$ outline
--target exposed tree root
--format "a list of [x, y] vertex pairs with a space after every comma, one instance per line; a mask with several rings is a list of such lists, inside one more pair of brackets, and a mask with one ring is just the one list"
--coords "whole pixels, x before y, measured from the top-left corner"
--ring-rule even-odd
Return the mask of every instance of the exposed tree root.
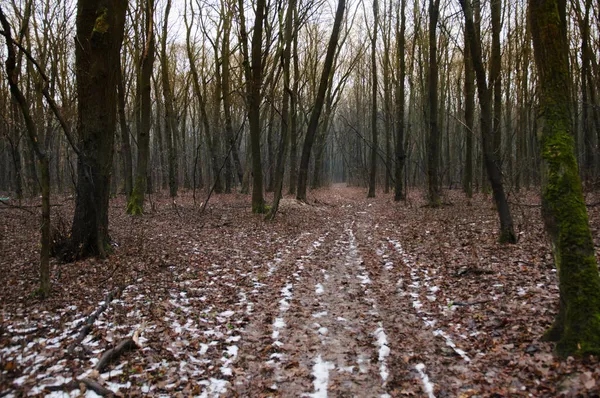
[[105, 311], [112, 300], [122, 292], [125, 286], [119, 286], [108, 293], [105, 299], [103, 304], [98, 307], [94, 312], [87, 317], [76, 339], [72, 342], [67, 351], [71, 356], [75, 350], [81, 343], [91, 331], [95, 322], [100, 315]]
[[86, 388], [93, 391], [99, 395], [107, 397], [113, 397], [115, 394], [110, 390], [104, 387], [97, 382], [88, 378], [84, 378], [79, 380], [74, 380], [68, 383], [57, 386], [49, 386], [44, 389], [49, 392], [56, 391], [64, 391], [68, 389], [72, 390], [80, 388], [81, 384], [85, 385]]
[[104, 352], [101, 358], [94, 368], [94, 369], [101, 373], [111, 362], [115, 360], [124, 353], [130, 350], [138, 348], [138, 346], [135, 341], [131, 338], [127, 338], [119, 343], [117, 346]]

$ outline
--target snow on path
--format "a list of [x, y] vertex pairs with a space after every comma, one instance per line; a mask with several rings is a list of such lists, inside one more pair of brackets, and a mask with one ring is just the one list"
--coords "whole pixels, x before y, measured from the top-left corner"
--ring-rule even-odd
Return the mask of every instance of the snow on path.
[[386, 334], [382, 322], [379, 322], [379, 327], [374, 333], [377, 339], [377, 344], [379, 347], [378, 359], [380, 364], [380, 374], [383, 381], [387, 381], [389, 374], [387, 367], [386, 360], [390, 353], [390, 349], [388, 345], [387, 335]]
[[[272, 326], [273, 331], [271, 336], [273, 340], [273, 347], [280, 347], [284, 344], [280, 341], [281, 333], [286, 326], [285, 315], [290, 307], [290, 303], [293, 297], [293, 286], [292, 278], [288, 275], [285, 285], [281, 290], [281, 298], [279, 302], [279, 315], [275, 319]], [[305, 254], [296, 260], [296, 270], [292, 275], [297, 282], [301, 280], [301, 274], [304, 269], [304, 262], [310, 259], [315, 251], [320, 247], [327, 237], [328, 233], [311, 243]], [[280, 365], [286, 355], [276, 350], [271, 355], [267, 363], [273, 369], [275, 376], [275, 383], [271, 388], [276, 390], [280, 375], [281, 370]]]
[[314, 378], [314, 388], [315, 392], [311, 394], [307, 395], [314, 398], [327, 398], [328, 394], [329, 371], [335, 369], [335, 365], [331, 362], [323, 361], [321, 355], [318, 355], [316, 359], [313, 367], [312, 374]]
[[[398, 241], [387, 238], [387, 245], [383, 243], [380, 248], [376, 250], [376, 254], [382, 258], [384, 267], [387, 271], [394, 269], [394, 263], [389, 259], [390, 255], [386, 253], [388, 245], [391, 245], [395, 248], [405, 263], [409, 267], [412, 283], [408, 286], [415, 290], [419, 290], [421, 286], [419, 278], [416, 271], [413, 267], [415, 263], [412, 257], [406, 254]], [[420, 362], [415, 367], [420, 379], [424, 391], [430, 398], [434, 398], [434, 385], [430, 380], [425, 371], [426, 365]], [[413, 292], [408, 295], [413, 298], [412, 307], [419, 313], [423, 305], [420, 301], [418, 293]], [[434, 296], [427, 296], [430, 301], [435, 301], [435, 293], [440, 289], [436, 287], [428, 287], [428, 292]], [[403, 298], [407, 294], [401, 290], [404, 284], [402, 278], [398, 282], [398, 290]], [[430, 326], [426, 318], [422, 318], [427, 326]], [[428, 282], [425, 280], [425, 286], [428, 286]]]
[[[398, 241], [388, 238], [388, 242], [392, 245], [401, 257], [404, 263], [410, 270], [410, 274], [412, 282], [408, 287], [413, 288], [413, 293], [408, 294], [414, 298], [413, 303], [415, 310], [427, 327], [431, 327], [437, 323], [436, 319], [430, 319], [427, 313], [421, 310], [423, 305], [418, 299], [420, 296], [418, 292], [424, 287], [426, 288], [426, 298], [430, 301], [437, 301], [436, 293], [440, 289], [436, 286], [430, 286], [429, 282], [432, 278], [427, 269], [419, 269], [423, 275], [424, 282], [421, 287], [421, 278], [418, 274], [418, 270], [415, 258], [411, 255], [405, 252], [401, 245]], [[466, 363], [470, 362], [471, 360], [464, 350], [460, 349], [448, 334], [439, 328], [433, 331], [434, 336], [441, 336], [445, 341], [446, 345], [456, 352]], [[398, 284], [402, 285], [401, 279]], [[403, 291], [400, 293], [406, 295]]]
[[420, 363], [415, 366], [415, 368], [419, 374], [420, 377], [424, 388], [425, 393], [428, 395], [428, 398], [435, 398], [434, 391], [434, 387], [433, 383], [431, 383], [428, 376], [425, 372], [425, 365], [422, 363]]
[[[340, 396], [364, 396], [365, 392], [378, 396], [386, 396], [386, 382], [390, 373], [387, 362], [390, 351], [389, 341], [378, 311], [376, 297], [370, 289], [372, 285], [355, 237], [352, 223], [346, 219], [331, 223], [329, 230], [336, 238], [314, 242], [309, 251], [316, 249], [309, 259], [301, 255], [299, 260], [305, 266], [300, 282], [296, 279], [299, 272], [292, 273], [281, 285], [293, 284], [294, 305], [273, 317], [273, 325], [279, 325], [277, 337], [286, 344], [280, 347], [274, 343], [272, 334], [269, 361], [275, 366], [265, 385], [283, 395], [325, 398], [329, 395]], [[249, 386], [242, 385], [264, 377], [264, 371], [255, 367], [249, 367], [254, 375], [247, 374], [240, 385], [239, 393], [248, 395]], [[298, 377], [303, 374], [310, 377]]]
[[[371, 284], [371, 281], [365, 268], [363, 259], [360, 257], [354, 233], [351, 225], [345, 229], [349, 237], [349, 242], [350, 248], [348, 256], [351, 263], [353, 262], [362, 273], [358, 277], [361, 281], [366, 299], [372, 306], [371, 314], [375, 316], [380, 317], [373, 299], [369, 296], [370, 292], [369, 288], [365, 285]], [[390, 353], [389, 343], [382, 322], [378, 322], [378, 327], [373, 333], [376, 340], [375, 344], [378, 346], [378, 354], [379, 370], [380, 376], [384, 386], [388, 378], [389, 374], [387, 366], [387, 358]]]

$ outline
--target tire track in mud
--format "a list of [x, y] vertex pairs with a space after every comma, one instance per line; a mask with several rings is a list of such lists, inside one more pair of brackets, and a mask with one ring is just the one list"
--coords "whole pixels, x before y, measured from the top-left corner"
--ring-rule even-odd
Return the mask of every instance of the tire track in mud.
[[430, 398], [434, 397], [435, 379], [431, 377], [430, 372], [432, 365], [430, 358], [436, 348], [436, 343], [431, 335], [424, 331], [423, 325], [416, 315], [414, 305], [419, 305], [418, 300], [406, 293], [404, 283], [404, 275], [407, 271], [406, 265], [394, 250], [389, 238], [389, 230], [381, 227], [379, 222], [384, 223], [388, 220], [378, 220], [359, 212], [359, 216], [356, 222], [358, 246], [364, 251], [366, 260], [365, 264], [373, 284], [372, 291], [378, 302], [383, 325], [389, 332], [390, 345], [394, 348], [390, 354], [391, 374], [387, 389], [394, 395], [408, 393], [416, 384], [420, 386], [422, 395]]
[[[242, 333], [244, 337], [240, 349], [240, 354], [235, 364], [236, 368], [235, 377], [233, 381], [233, 388], [238, 394], [245, 396], [277, 391], [277, 382], [281, 362], [286, 358], [286, 351], [288, 347], [282, 342], [281, 334], [285, 332], [287, 325], [285, 316], [293, 302], [295, 290], [294, 285], [303, 280], [302, 274], [305, 269], [304, 263], [326, 242], [326, 232], [319, 236], [315, 233], [303, 232], [289, 245], [279, 251], [275, 257], [268, 265], [268, 272], [261, 277], [262, 283], [255, 277], [255, 297], [253, 317]], [[266, 373], [270, 377], [263, 377]]]
[[[370, 287], [371, 281], [357, 243], [350, 211], [344, 211], [344, 216], [323, 226], [329, 233], [316, 242], [321, 243], [310, 254], [298, 257], [295, 272], [289, 271], [284, 283], [280, 283], [281, 293], [278, 310], [275, 315], [264, 317], [263, 323], [248, 327], [248, 334], [252, 334], [261, 328], [262, 338], [254, 347], [254, 351], [261, 351], [261, 355], [247, 355], [236, 365], [242, 368], [243, 377], [237, 377], [234, 389], [242, 395], [250, 393], [270, 395], [326, 397], [328, 393], [334, 396], [388, 396], [386, 386], [390, 373], [388, 365], [390, 352], [390, 345], [377, 300]], [[266, 366], [256, 367], [259, 358], [266, 362]]]

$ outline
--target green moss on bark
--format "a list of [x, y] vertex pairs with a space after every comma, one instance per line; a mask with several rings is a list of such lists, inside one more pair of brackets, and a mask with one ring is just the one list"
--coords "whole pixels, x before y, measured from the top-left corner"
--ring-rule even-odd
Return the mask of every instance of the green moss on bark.
[[103, 34], [107, 33], [108, 30], [110, 26], [108, 22], [108, 10], [107, 8], [103, 8], [99, 10], [98, 9], [97, 15], [98, 14], [97, 18], [96, 18], [93, 30], [93, 33]]
[[266, 213], [266, 210], [264, 201], [257, 202], [253, 201], [252, 204], [252, 211], [253, 213], [262, 214]]
[[543, 210], [545, 223], [552, 240], [555, 262], [558, 271], [561, 294], [564, 298], [561, 302], [561, 313], [557, 318], [555, 324], [548, 332], [546, 338], [558, 340], [557, 353], [561, 356], [595, 354], [600, 354], [600, 280], [589, 223], [576, 161], [573, 151], [574, 141], [569, 131], [570, 125], [565, 125], [559, 110], [553, 113], [547, 108], [542, 145], [542, 157], [544, 164], [546, 178], [543, 190]]
[[570, 111], [570, 83], [568, 57], [569, 46], [566, 37], [564, 19], [566, 3], [555, 0], [539, 1], [529, 0], [530, 23], [539, 78], [540, 125], [542, 157], [542, 213], [546, 229], [552, 243], [552, 247], [559, 278], [560, 298], [560, 309], [553, 326], [545, 335], [545, 339], [557, 341], [556, 351], [560, 356], [600, 354], [600, 280], [590, 228], [574, 151], [574, 139], [571, 133], [572, 123]]
[[146, 184], [143, 178], [137, 177], [133, 190], [128, 200], [126, 213], [135, 216], [144, 214], [144, 209], [143, 209], [145, 197]]

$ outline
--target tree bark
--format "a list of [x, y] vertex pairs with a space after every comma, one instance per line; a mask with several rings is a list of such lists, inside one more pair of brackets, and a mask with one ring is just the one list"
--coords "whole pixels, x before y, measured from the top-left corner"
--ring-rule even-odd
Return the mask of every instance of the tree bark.
[[78, 178], [75, 210], [71, 234], [71, 242], [74, 256], [80, 257], [94, 256], [105, 257], [110, 249], [108, 225], [108, 210], [115, 130], [117, 114], [116, 109], [120, 51], [123, 38], [125, 18], [127, 3], [119, 0], [79, 0], [77, 9], [75, 59], [78, 106], [78, 128], [80, 143], [77, 173]]
[[475, 79], [472, 62], [471, 51], [467, 32], [465, 28], [464, 37], [464, 55], [465, 77], [464, 88], [465, 96], [465, 124], [466, 148], [465, 173], [463, 183], [463, 190], [468, 198], [472, 198], [473, 190], [473, 147], [474, 125], [475, 103], [474, 99], [475, 91]]
[[427, 180], [428, 186], [428, 202], [431, 207], [438, 207], [441, 205], [439, 176], [440, 140], [440, 136], [438, 122], [438, 74], [437, 51], [437, 39], [436, 32], [439, 14], [439, 0], [429, 0], [429, 60], [428, 83], [429, 121], [428, 154]]
[[473, 14], [469, 0], [460, 0], [461, 5], [465, 18], [465, 25], [467, 30], [470, 47], [473, 66], [476, 76], [481, 112], [482, 145], [483, 155], [483, 159], [488, 178], [492, 188], [494, 198], [500, 221], [500, 236], [499, 241], [502, 243], [516, 243], [516, 237], [510, 210], [504, 189], [499, 163], [495, 158], [495, 154], [493, 146], [493, 132], [491, 94], [487, 84], [482, 58], [481, 44], [478, 38], [473, 20]]
[[306, 195], [308, 174], [308, 170], [311, 152], [324, 102], [327, 89], [330, 83], [330, 77], [338, 40], [345, 7], [345, 0], [338, 0], [338, 2], [334, 24], [328, 46], [317, 94], [315, 101], [315, 105], [311, 114], [303, 146], [298, 177], [297, 200], [306, 201]]
[[399, 201], [405, 199], [405, 191], [406, 187], [403, 186], [403, 174], [406, 157], [404, 144], [405, 106], [405, 87], [406, 65], [404, 53], [405, 53], [405, 41], [406, 19], [405, 13], [406, 5], [406, 0], [401, 0], [401, 6], [399, 18], [399, 27], [397, 22], [396, 29], [397, 50], [396, 55], [399, 68], [399, 75], [396, 84], [396, 111], [397, 119], [395, 155], [396, 159], [395, 172], [395, 193], [394, 200]]
[[145, 48], [140, 61], [141, 68], [140, 85], [141, 115], [137, 141], [138, 147], [138, 154], [135, 184], [127, 205], [127, 213], [133, 215], [138, 215], [144, 213], [144, 203], [147, 186], [148, 164], [150, 146], [151, 108], [152, 110], [151, 93], [151, 78], [153, 70], [154, 56], [155, 46], [153, 28], [154, 0], [147, 0], [145, 7], [146, 30], [145, 31]]
[[[50, 176], [49, 159], [47, 153], [50, 141], [46, 135], [45, 147], [41, 146], [36, 124], [32, 118], [30, 109], [27, 100], [18, 86], [18, 74], [15, 45], [12, 38], [11, 28], [1, 7], [0, 8], [0, 22], [6, 36], [7, 57], [5, 65], [10, 91], [21, 111], [26, 127], [30, 142], [40, 163], [40, 182], [42, 197], [42, 203], [40, 251], [40, 263], [39, 267], [40, 275], [40, 282], [39, 295], [43, 298], [47, 297], [50, 293], [50, 266], [49, 262], [50, 252]], [[27, 21], [22, 24], [24, 29]], [[26, 7], [30, 8], [30, 2]]]
[[371, 127], [372, 139], [370, 157], [370, 169], [369, 188], [367, 196], [370, 198], [375, 197], [376, 191], [377, 163], [378, 138], [377, 129], [377, 98], [378, 94], [377, 83], [377, 59], [376, 55], [377, 51], [378, 14], [378, 0], [373, 0], [373, 9], [374, 19], [372, 36], [371, 41], [371, 72], [372, 94]]
[[168, 155], [169, 187], [170, 196], [173, 198], [177, 196], [178, 186], [178, 169], [176, 139], [178, 130], [176, 114], [173, 105], [173, 93], [169, 77], [169, 64], [167, 50], [167, 42], [168, 22], [171, 6], [171, 0], [167, 0], [163, 25], [161, 41], [161, 66], [162, 86], [165, 109], [165, 125], [166, 139]]
[[560, 295], [560, 309], [553, 326], [545, 337], [558, 342], [556, 348], [559, 356], [600, 354], [600, 280], [590, 228], [574, 151], [574, 141], [571, 131], [572, 125], [569, 96], [569, 85], [570, 81], [568, 59], [569, 48], [564, 28], [565, 2], [558, 0], [529, 0], [529, 18], [534, 47], [534, 54], [539, 77], [539, 86], [542, 168], [542, 214], [546, 230], [552, 244], [555, 264], [558, 271]]
[[291, 88], [290, 85], [290, 72], [291, 50], [293, 43], [293, 26], [297, 0], [290, 0], [286, 14], [284, 38], [285, 46], [282, 54], [283, 72], [283, 99], [281, 121], [281, 133], [276, 168], [274, 188], [274, 199], [273, 204], [268, 215], [268, 219], [273, 219], [277, 213], [282, 193], [285, 165], [285, 161], [290, 135], [289, 121], [290, 95]]

